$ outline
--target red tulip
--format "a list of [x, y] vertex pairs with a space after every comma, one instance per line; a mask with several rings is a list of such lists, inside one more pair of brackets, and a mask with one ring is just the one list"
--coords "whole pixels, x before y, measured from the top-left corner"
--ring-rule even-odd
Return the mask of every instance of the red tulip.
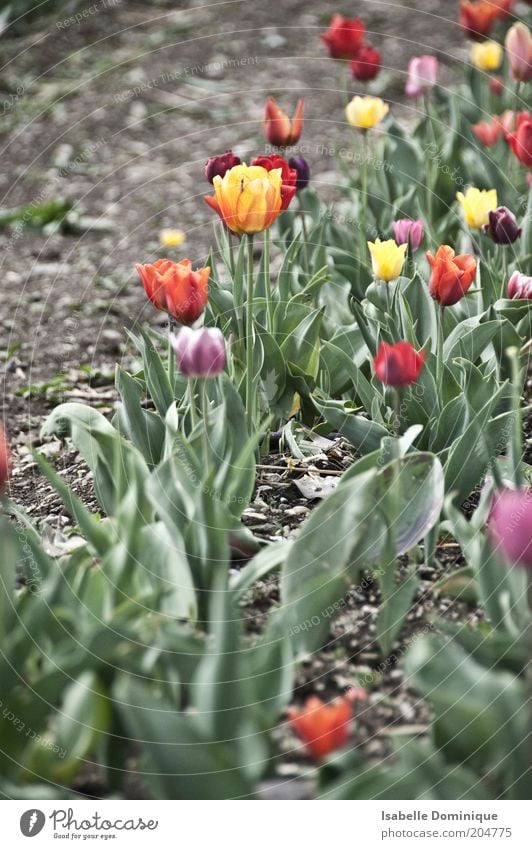
[[252, 160], [250, 166], [260, 166], [269, 171], [276, 169], [281, 169], [282, 186], [281, 187], [281, 211], [287, 209], [296, 192], [298, 176], [298, 171], [290, 166], [286, 159], [280, 155], [276, 154], [259, 156]]
[[327, 46], [331, 57], [338, 59], [355, 59], [358, 51], [362, 44], [365, 33], [365, 27], [361, 19], [350, 19], [344, 18], [341, 14], [335, 13], [332, 18], [327, 32], [320, 36]]
[[160, 259], [152, 264], [136, 264], [136, 269], [141, 279], [148, 297], [156, 308], [167, 312], [183, 325], [190, 325], [200, 316], [204, 309], [208, 298], [208, 282], [210, 274], [210, 268], [206, 267], [193, 271], [191, 261], [187, 259], [177, 262], [173, 262], [167, 259]]
[[489, 85], [490, 91], [494, 94], [498, 96], [502, 94], [504, 90], [504, 83], [501, 77], [497, 76], [491, 76], [489, 81]]
[[3, 427], [0, 423], [0, 493], [3, 490], [8, 480], [10, 471], [10, 453], [8, 441]]
[[532, 167], [532, 113], [528, 112], [522, 112], [517, 115], [515, 130], [507, 134], [507, 140], [511, 147], [516, 157], [527, 167]]
[[455, 304], [464, 296], [472, 284], [476, 274], [476, 260], [474, 256], [467, 254], [456, 256], [454, 251], [450, 246], [444, 245], [438, 248], [435, 257], [428, 251], [426, 255], [432, 271], [429, 283], [429, 293], [443, 307]]
[[367, 43], [360, 47], [355, 57], [350, 63], [350, 68], [355, 79], [362, 81], [368, 81], [374, 79], [379, 73], [381, 62], [381, 55], [379, 51], [374, 48], [371, 44]]
[[488, 148], [494, 146], [503, 133], [503, 127], [500, 120], [495, 116], [489, 121], [481, 121], [472, 126], [472, 130], [475, 136]]
[[305, 744], [311, 755], [316, 759], [320, 759], [336, 749], [344, 746], [349, 737], [349, 727], [353, 714], [353, 705], [357, 700], [365, 698], [366, 694], [364, 690], [359, 689], [350, 691], [347, 695], [330, 704], [326, 704], [317, 696], [310, 696], [302, 709], [291, 707], [287, 712], [290, 722], [295, 732]]
[[273, 97], [269, 96], [266, 100], [264, 122], [264, 132], [267, 139], [272, 145], [279, 147], [287, 146], [296, 144], [300, 137], [303, 125], [304, 104], [304, 100], [298, 100], [292, 121], [288, 116], [278, 105]]
[[421, 373], [426, 355], [422, 352], [417, 352], [409, 342], [401, 341], [392, 345], [382, 342], [374, 359], [374, 368], [376, 377], [387, 386], [398, 387], [407, 386], [417, 381]]
[[212, 184], [215, 176], [223, 177], [227, 171], [236, 165], [240, 164], [241, 161], [239, 157], [233, 154], [231, 150], [227, 150], [225, 154], [220, 155], [209, 158], [205, 165], [204, 171], [207, 181]]
[[507, 17], [512, 8], [513, 0], [460, 0], [459, 15], [460, 23], [466, 35], [470, 38], [478, 40], [489, 34], [496, 20]]

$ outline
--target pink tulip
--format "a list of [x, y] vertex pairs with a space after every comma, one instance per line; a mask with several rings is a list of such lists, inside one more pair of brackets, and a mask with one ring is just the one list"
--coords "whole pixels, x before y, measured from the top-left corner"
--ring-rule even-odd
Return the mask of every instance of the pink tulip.
[[511, 276], [507, 288], [508, 297], [512, 299], [532, 299], [532, 277], [527, 276], [516, 270]]
[[171, 337], [172, 345], [175, 350], [178, 366], [182, 374], [187, 377], [198, 378], [214, 377], [224, 370], [226, 362], [226, 350], [224, 336], [218, 328], [208, 328], [194, 329], [187, 327], [183, 327], [176, 336]]
[[528, 488], [521, 490], [513, 490], [507, 489], [497, 492], [494, 496], [488, 521], [488, 532], [494, 546], [511, 565], [519, 564], [528, 569], [532, 569], [532, 489]]
[[512, 77], [519, 82], [529, 82], [532, 78], [532, 36], [528, 27], [522, 22], [516, 22], [508, 31], [505, 41], [505, 46]]
[[409, 219], [400, 219], [392, 223], [395, 240], [398, 245], [410, 243], [411, 250], [417, 250], [422, 242], [423, 236], [423, 221], [419, 219], [414, 221]]
[[438, 67], [438, 60], [435, 56], [427, 55], [411, 58], [408, 67], [408, 77], [406, 85], [406, 94], [410, 97], [418, 97], [427, 93], [433, 88], [437, 81]]

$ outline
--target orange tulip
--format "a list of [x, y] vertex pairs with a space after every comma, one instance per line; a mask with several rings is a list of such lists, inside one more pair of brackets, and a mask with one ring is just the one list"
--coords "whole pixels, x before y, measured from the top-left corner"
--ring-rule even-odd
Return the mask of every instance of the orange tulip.
[[330, 704], [325, 704], [318, 696], [312, 696], [307, 699], [304, 708], [300, 709], [292, 707], [287, 711], [290, 722], [295, 732], [305, 744], [311, 755], [316, 759], [321, 759], [332, 751], [343, 746], [347, 742], [349, 735], [349, 727], [353, 713], [353, 703], [358, 699], [366, 698], [365, 690], [354, 690], [345, 696]]
[[300, 137], [303, 125], [304, 101], [300, 99], [297, 104], [292, 121], [288, 116], [278, 105], [273, 97], [269, 96], [266, 101], [264, 120], [264, 132], [267, 139], [272, 145], [279, 147], [287, 146], [296, 144]]
[[238, 235], [259, 233], [270, 227], [282, 210], [282, 173], [280, 168], [269, 170], [260, 166], [248, 166], [240, 163], [227, 171], [223, 178], [215, 176], [213, 182], [215, 196], [205, 196], [204, 199], [209, 206], [215, 210], [230, 230]]
[[508, 16], [511, 10], [513, 0], [460, 0], [459, 13], [460, 24], [468, 37], [477, 40], [481, 40], [483, 36], [488, 35], [496, 21], [504, 18]]
[[472, 284], [476, 274], [476, 260], [474, 256], [467, 254], [456, 256], [454, 251], [448, 244], [438, 247], [435, 257], [428, 251], [426, 255], [432, 271], [429, 283], [429, 292], [433, 299], [437, 301], [443, 307], [455, 304], [464, 296]]
[[9, 478], [10, 466], [10, 455], [9, 446], [3, 426], [0, 423], [0, 492], [2, 491]]
[[167, 259], [160, 259], [152, 264], [136, 264], [136, 269], [144, 286], [147, 296], [156, 308], [167, 312], [183, 325], [191, 325], [200, 316], [204, 309], [208, 298], [208, 282], [210, 274], [210, 267], [205, 267], [194, 271], [190, 260], [186, 259], [179, 262], [174, 262]]

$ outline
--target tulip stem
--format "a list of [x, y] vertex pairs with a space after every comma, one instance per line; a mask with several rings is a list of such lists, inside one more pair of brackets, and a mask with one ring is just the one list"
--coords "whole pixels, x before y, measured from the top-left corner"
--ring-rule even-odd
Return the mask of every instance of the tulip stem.
[[168, 358], [167, 369], [168, 379], [173, 399], [175, 395], [175, 352], [173, 348], [172, 341], [173, 323], [172, 318], [169, 318], [168, 327]]
[[437, 346], [436, 353], [436, 384], [440, 399], [442, 398], [443, 384], [443, 357], [444, 335], [444, 306], [440, 304], [438, 312]]
[[366, 255], [367, 227], [367, 200], [368, 184], [367, 161], [368, 148], [367, 139], [367, 131], [362, 130], [362, 156], [360, 166], [360, 220], [359, 224], [360, 228], [360, 259], [362, 263]]
[[253, 364], [254, 342], [253, 311], [254, 280], [253, 257], [253, 234], [247, 234], [247, 282], [246, 305], [246, 416], [249, 435], [252, 435], [254, 423], [254, 404], [253, 391], [254, 383]]
[[270, 274], [270, 231], [268, 227], [264, 232], [263, 256], [264, 260], [264, 283], [266, 306], [266, 310], [267, 318], [266, 327], [269, 333], [273, 333], [273, 309]]
[[203, 422], [202, 442], [203, 462], [204, 467], [203, 472], [207, 477], [211, 466], [210, 452], [209, 429], [209, 416], [210, 406], [207, 391], [207, 379], [202, 379], [201, 384], [200, 399]]
[[309, 241], [304, 209], [300, 207], [300, 215], [302, 228], [303, 244], [303, 256], [304, 268], [307, 278], [310, 278], [310, 265], [309, 260], [308, 245]]
[[195, 396], [196, 392], [196, 379], [188, 377], [187, 381], [189, 406], [192, 431], [196, 427], [197, 421], [197, 416]]
[[511, 348], [506, 351], [511, 361], [511, 366], [513, 397], [512, 401], [513, 405], [513, 427], [509, 442], [508, 451], [511, 469], [511, 474], [514, 485], [518, 488], [522, 485], [521, 466], [522, 430], [520, 402], [521, 398], [522, 378], [519, 363], [519, 354], [517, 348]]

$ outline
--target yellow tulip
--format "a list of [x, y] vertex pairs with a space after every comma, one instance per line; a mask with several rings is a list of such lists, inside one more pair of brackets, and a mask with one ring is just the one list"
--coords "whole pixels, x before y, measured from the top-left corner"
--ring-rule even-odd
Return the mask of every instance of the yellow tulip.
[[352, 125], [361, 129], [370, 129], [376, 127], [384, 118], [388, 114], [389, 106], [381, 98], [370, 96], [355, 96], [347, 105], [345, 110], [347, 121]]
[[485, 71], [494, 71], [499, 69], [502, 63], [503, 57], [503, 47], [497, 42], [492, 40], [488, 40], [483, 42], [474, 42], [471, 49], [471, 61], [474, 66], [480, 70]]
[[393, 239], [382, 242], [379, 238], [373, 243], [368, 241], [368, 246], [371, 256], [373, 272], [376, 279], [382, 280], [388, 282], [393, 280], [400, 276], [403, 265], [408, 244], [397, 245]]
[[219, 215], [231, 231], [239, 235], [257, 233], [269, 228], [281, 211], [282, 197], [281, 199], [282, 173], [281, 169], [273, 169], [269, 171], [260, 166], [250, 166], [239, 164], [228, 170], [223, 177], [215, 176], [213, 182], [215, 196], [206, 196], [205, 200]]
[[498, 205], [497, 192], [495, 189], [489, 190], [480, 190], [474, 187], [469, 187], [464, 195], [462, 192], [458, 192], [456, 196], [463, 209], [467, 225], [473, 229], [479, 229], [484, 225], [489, 223], [489, 212], [496, 210]]
[[181, 245], [185, 241], [186, 237], [183, 231], [175, 229], [163, 229], [159, 235], [159, 239], [162, 246], [167, 247], [176, 247]]

